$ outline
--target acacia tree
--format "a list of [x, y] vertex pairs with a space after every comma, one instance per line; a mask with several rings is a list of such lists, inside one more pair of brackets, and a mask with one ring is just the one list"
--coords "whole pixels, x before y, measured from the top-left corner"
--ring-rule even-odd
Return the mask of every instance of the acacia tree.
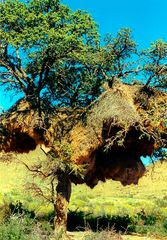
[[[31, 108], [35, 109], [38, 113], [39, 120], [41, 120], [41, 113], [47, 114], [50, 111], [58, 107], [71, 107], [71, 109], [88, 106], [92, 101], [98, 97], [102, 90], [102, 83], [106, 81], [112, 85], [114, 76], [127, 80], [130, 76], [145, 73], [148, 77], [145, 85], [153, 84], [158, 87], [158, 82], [164, 86], [166, 79], [166, 52], [167, 44], [161, 41], [152, 44], [150, 49], [141, 53], [145, 57], [146, 61], [142, 61], [140, 66], [136, 60], [132, 62], [133, 56], [137, 60], [138, 54], [136, 44], [131, 36], [131, 31], [128, 29], [123, 29], [119, 31], [115, 38], [107, 35], [104, 46], [100, 46], [99, 37], [96, 25], [90, 15], [83, 11], [78, 10], [74, 12], [64, 5], [58, 0], [34, 0], [25, 3], [18, 0], [8, 0], [0, 4], [0, 86], [6, 89], [8, 94], [12, 92], [19, 94], [30, 103]], [[57, 174], [59, 183], [57, 187], [59, 201], [62, 196], [69, 202], [70, 190], [70, 182], [67, 174], [65, 174], [68, 164], [60, 169], [52, 171], [48, 170], [48, 176]], [[55, 164], [52, 160], [52, 164], [51, 170], [55, 169]], [[61, 215], [64, 211], [62, 210]]]
[[[86, 57], [94, 54], [98, 50], [99, 46], [98, 34], [96, 29], [96, 25], [88, 13], [79, 10], [73, 13], [67, 6], [61, 4], [59, 0], [55, 0], [51, 1], [47, 0], [33, 0], [28, 3], [24, 3], [20, 1], [10, 0], [0, 4], [0, 83], [1, 87], [5, 87], [9, 94], [12, 92], [22, 94], [20, 95], [30, 103], [31, 108], [35, 109], [38, 113], [39, 120], [41, 120], [41, 112], [46, 113], [57, 106], [70, 106], [75, 107], [80, 106], [84, 106], [94, 99], [100, 90], [100, 76], [95, 76], [93, 67], [91, 69], [91, 57]], [[59, 171], [57, 191], [58, 192], [57, 203], [57, 210], [60, 214], [64, 212], [59, 203], [62, 196], [68, 201], [71, 184], [67, 175]], [[61, 220], [67, 218], [66, 217], [57, 220], [57, 226], [62, 224]], [[67, 194], [62, 188], [68, 188]], [[44, 122], [40, 123], [43, 127]]]

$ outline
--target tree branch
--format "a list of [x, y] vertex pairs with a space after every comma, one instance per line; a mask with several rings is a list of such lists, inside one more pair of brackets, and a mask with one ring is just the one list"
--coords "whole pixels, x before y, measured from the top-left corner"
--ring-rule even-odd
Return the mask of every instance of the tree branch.
[[16, 70], [12, 68], [14, 67], [7, 65], [9, 64], [6, 64], [1, 58], [0, 60], [0, 64], [7, 69], [10, 73], [17, 81], [17, 82], [19, 85], [22, 91], [25, 93], [26, 90], [24, 84], [23, 84], [17, 71], [14, 71]]
[[38, 174], [42, 175], [45, 179], [46, 178], [52, 175], [53, 173], [52, 172], [50, 173], [45, 174], [43, 171], [39, 170], [39, 168], [35, 168], [35, 169], [29, 167], [25, 162], [21, 161], [24, 166], [30, 171], [35, 173]]

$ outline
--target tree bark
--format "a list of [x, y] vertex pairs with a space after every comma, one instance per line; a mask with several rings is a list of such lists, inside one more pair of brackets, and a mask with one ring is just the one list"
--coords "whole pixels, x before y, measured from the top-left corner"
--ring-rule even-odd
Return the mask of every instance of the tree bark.
[[60, 173], [58, 177], [58, 183], [56, 188], [57, 194], [55, 205], [55, 211], [56, 215], [54, 223], [55, 229], [55, 233], [56, 239], [66, 239], [67, 237], [66, 233], [67, 229], [67, 218], [68, 206], [71, 194], [71, 182], [67, 173], [65, 171], [64, 173]]

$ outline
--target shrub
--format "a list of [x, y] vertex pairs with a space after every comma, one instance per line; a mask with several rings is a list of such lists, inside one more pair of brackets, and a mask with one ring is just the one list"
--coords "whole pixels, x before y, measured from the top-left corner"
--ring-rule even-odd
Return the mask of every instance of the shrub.
[[85, 234], [84, 239], [85, 240], [112, 240], [110, 239], [115, 240], [122, 240], [122, 237], [118, 234], [112, 229], [111, 230], [107, 230], [99, 232], [93, 233], [91, 232], [87, 234]]
[[85, 214], [84, 212], [80, 211], [70, 211], [68, 215], [68, 230], [70, 231], [79, 230], [83, 230], [88, 227], [89, 228], [93, 231], [104, 230], [110, 228], [114, 228], [114, 230], [124, 232], [131, 232], [133, 231], [135, 226], [135, 222], [133, 218], [128, 215], [121, 216], [117, 215], [112, 216], [108, 215], [104, 216], [97, 216], [99, 217], [94, 216], [91, 214]]
[[24, 207], [22, 203], [18, 201], [15, 203], [9, 203], [9, 207], [11, 211], [12, 214], [16, 214], [25, 215], [29, 216], [29, 218], [33, 218], [35, 217], [35, 213], [34, 211], [30, 211]]
[[28, 218], [30, 217], [24, 217], [17, 215], [11, 215], [11, 217], [3, 223], [0, 226], [0, 240], [45, 240], [49, 239], [49, 236], [51, 232], [51, 229], [48, 224], [43, 224], [42, 226], [39, 222], [38, 225], [35, 220]]
[[68, 214], [67, 224], [68, 230], [69, 231], [75, 231], [73, 230], [84, 231], [85, 229], [85, 213], [81, 211], [70, 211]]
[[167, 231], [167, 218], [166, 218], [163, 223], [163, 228], [164, 226], [166, 233]]
[[156, 221], [157, 221], [157, 217], [154, 213], [150, 214], [148, 214], [143, 210], [142, 210], [138, 213], [137, 214], [137, 219], [138, 221], [142, 220], [143, 225], [155, 225]]
[[31, 222], [27, 219], [19, 219], [19, 218], [15, 216], [11, 216], [9, 220], [0, 225], [0, 240], [28, 240], [27, 235], [29, 235], [31, 231]]

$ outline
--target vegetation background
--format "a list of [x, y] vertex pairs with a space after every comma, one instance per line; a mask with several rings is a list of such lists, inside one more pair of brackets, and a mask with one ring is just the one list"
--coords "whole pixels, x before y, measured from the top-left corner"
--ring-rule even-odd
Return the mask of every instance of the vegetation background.
[[[167, 195], [166, 191], [167, 171], [167, 162], [158, 162], [149, 166], [149, 172], [140, 180], [139, 185], [123, 187], [119, 182], [111, 181], [99, 184], [92, 190], [85, 185], [73, 186], [73, 190], [69, 208], [68, 225], [68, 230], [73, 231], [77, 239], [96, 239], [94, 234], [90, 233], [90, 229], [97, 232], [99, 229], [98, 238], [106, 229], [111, 230], [113, 225], [120, 234], [140, 234], [138, 235], [132, 235], [132, 240], [143, 235], [147, 237], [153, 239], [157, 237], [167, 239]], [[27, 235], [29, 239], [50, 239], [52, 230], [52, 222], [54, 214], [53, 205], [47, 201], [36, 192], [27, 189], [28, 183], [37, 183], [44, 191], [49, 189], [49, 185], [43, 183], [40, 179], [34, 178], [20, 161], [32, 163], [37, 160], [46, 158], [40, 148], [30, 154], [18, 155], [10, 162], [0, 162], [0, 219], [1, 223], [0, 228], [0, 239], [10, 239], [9, 235], [15, 234], [16, 238], [13, 239], [26, 239]], [[105, 232], [105, 238], [110, 237], [111, 231]], [[131, 239], [130, 236], [125, 235], [125, 239]], [[89, 230], [88, 232], [84, 233], [85, 230]], [[97, 239], [104, 239], [102, 237]]]

